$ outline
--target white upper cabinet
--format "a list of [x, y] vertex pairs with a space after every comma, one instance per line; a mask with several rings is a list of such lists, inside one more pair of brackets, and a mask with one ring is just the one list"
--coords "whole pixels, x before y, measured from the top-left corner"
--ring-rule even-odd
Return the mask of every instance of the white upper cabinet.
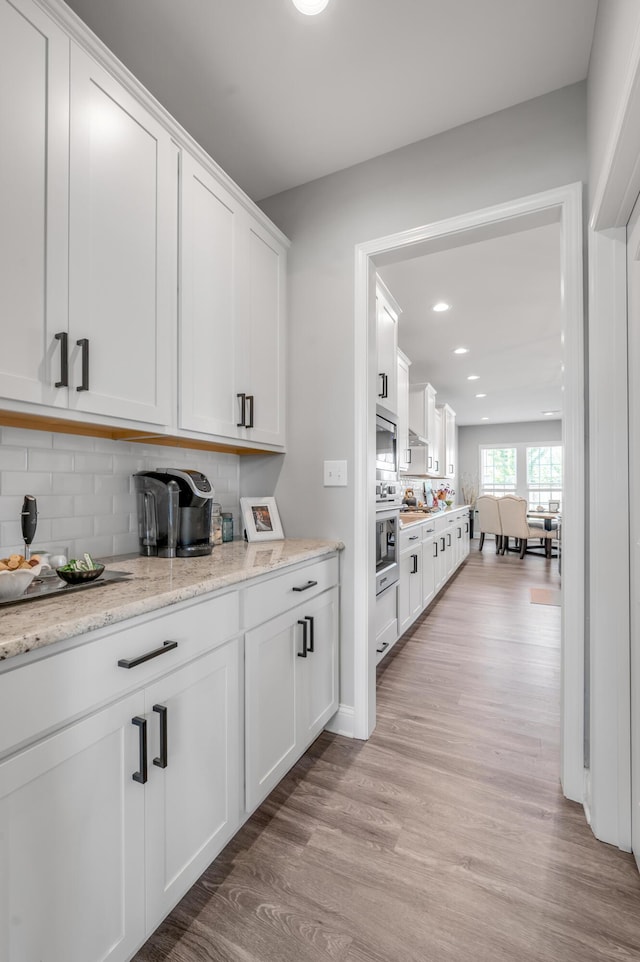
[[286, 252], [282, 245], [267, 233], [203, 166], [185, 153], [183, 157], [181, 192], [182, 227], [181, 234], [180, 387], [180, 428], [263, 444], [284, 446], [284, 349]]
[[399, 348], [397, 354], [397, 395], [398, 401], [397, 405], [398, 425], [398, 457], [399, 471], [406, 472], [412, 470], [412, 452], [409, 447], [409, 369], [411, 362]]
[[442, 459], [441, 470], [441, 476], [454, 479], [456, 472], [456, 415], [449, 405], [446, 404], [441, 407], [442, 425], [442, 434], [441, 455]]
[[175, 241], [177, 194], [177, 163], [169, 134], [115, 79], [74, 44], [71, 51], [70, 148], [70, 242], [69, 291], [70, 406], [78, 410], [166, 425], [171, 421], [175, 291], [176, 285]]
[[0, 395], [21, 401], [67, 406], [67, 389], [54, 386], [60, 379], [61, 340], [55, 334], [67, 332], [68, 91], [69, 39], [38, 7], [29, 2], [0, 0], [0, 126], [3, 147], [0, 151], [0, 307]]
[[397, 377], [398, 321], [401, 310], [391, 294], [379, 277], [376, 282], [376, 318], [377, 340], [377, 379], [376, 404], [396, 417], [398, 412]]
[[231, 195], [200, 165], [185, 152], [181, 172], [181, 290], [179, 330], [180, 362], [179, 426], [184, 429], [229, 437], [236, 437], [238, 418], [235, 363], [239, 307], [238, 302], [238, 265], [242, 214]]

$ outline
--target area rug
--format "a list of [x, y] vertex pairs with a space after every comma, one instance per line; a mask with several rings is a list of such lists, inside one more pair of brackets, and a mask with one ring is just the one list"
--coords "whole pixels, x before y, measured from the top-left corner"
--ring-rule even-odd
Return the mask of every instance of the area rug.
[[530, 600], [532, 604], [536, 604], [556, 606], [561, 606], [561, 591], [557, 589], [543, 588], [530, 588]]

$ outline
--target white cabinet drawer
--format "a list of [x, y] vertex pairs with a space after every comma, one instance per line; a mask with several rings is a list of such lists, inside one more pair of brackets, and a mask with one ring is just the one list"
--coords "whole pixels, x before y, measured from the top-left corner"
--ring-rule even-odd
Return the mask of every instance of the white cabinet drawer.
[[[182, 607], [161, 609], [153, 616], [135, 624], [125, 622], [121, 628], [87, 641], [77, 647], [40, 660], [0, 675], [0, 754], [78, 717], [147, 684], [151, 680], [177, 667], [191, 658], [221, 644], [239, 632], [239, 601], [237, 591]], [[119, 666], [118, 661], [135, 662], [138, 658], [143, 660], [129, 668]], [[177, 642], [177, 647], [164, 649], [164, 642]], [[156, 650], [161, 654], [144, 659]]]
[[400, 531], [399, 546], [400, 554], [411, 547], [417, 545], [422, 541], [424, 524], [422, 523], [415, 523]]
[[291, 571], [275, 575], [271, 578], [246, 588], [243, 593], [244, 627], [249, 628], [259, 625], [305, 601], [338, 584], [339, 576], [338, 557], [333, 557], [302, 567], [297, 567]]

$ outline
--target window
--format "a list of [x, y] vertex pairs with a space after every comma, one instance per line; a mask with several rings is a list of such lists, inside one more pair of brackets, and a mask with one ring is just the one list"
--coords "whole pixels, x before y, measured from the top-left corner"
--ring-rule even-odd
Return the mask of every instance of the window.
[[527, 495], [530, 507], [535, 507], [540, 504], [544, 507], [548, 506], [549, 501], [557, 501], [562, 503], [563, 469], [563, 452], [561, 444], [556, 446], [526, 447]]
[[506, 493], [516, 492], [517, 484], [517, 447], [482, 447], [481, 452], [481, 493], [500, 496]]

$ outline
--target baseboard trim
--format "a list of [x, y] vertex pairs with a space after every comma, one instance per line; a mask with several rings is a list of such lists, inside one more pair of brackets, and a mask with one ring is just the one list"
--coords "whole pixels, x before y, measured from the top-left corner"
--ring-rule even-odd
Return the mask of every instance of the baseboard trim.
[[346, 736], [344, 737], [354, 738], [355, 726], [355, 710], [353, 706], [340, 704], [338, 710], [328, 723], [325, 730], [335, 734]]

